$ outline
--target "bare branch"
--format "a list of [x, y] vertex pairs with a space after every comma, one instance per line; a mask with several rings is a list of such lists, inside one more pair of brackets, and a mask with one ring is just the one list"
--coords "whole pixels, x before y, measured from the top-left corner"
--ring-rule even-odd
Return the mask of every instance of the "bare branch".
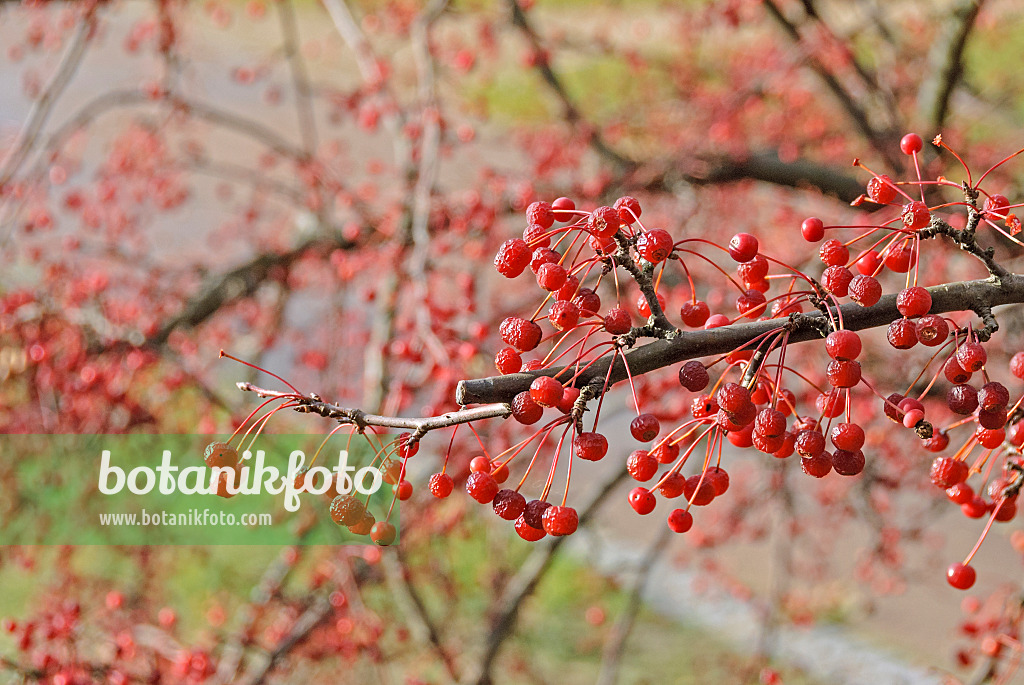
[[[816, 312], [794, 315], [786, 319], [775, 319], [682, 333], [673, 339], [656, 340], [626, 354], [631, 373], [636, 376], [686, 360], [730, 352], [769, 332], [790, 329], [788, 343], [803, 342], [821, 338], [829, 322], [824, 313]], [[946, 284], [928, 288], [932, 298], [932, 313], [960, 311], [978, 311], [984, 308], [1013, 303], [1024, 303], [1024, 275], [1008, 274], [998, 278]], [[528, 389], [534, 378], [541, 375], [559, 377], [570, 366], [459, 382], [455, 400], [461, 405], [489, 402], [507, 402], [517, 394]], [[840, 308], [845, 327], [854, 331], [884, 326], [901, 317], [896, 305], [897, 294], [888, 294], [870, 308], [848, 303]], [[595, 362], [575, 379], [573, 385], [581, 387], [595, 380], [603, 381], [612, 365], [610, 384], [627, 379], [626, 368], [617, 354], [609, 354]]]
[[312, 413], [336, 420], [340, 423], [353, 425], [361, 430], [373, 426], [414, 431], [414, 438], [418, 438], [429, 431], [490, 418], [506, 418], [512, 414], [509, 404], [499, 403], [468, 409], [463, 409], [438, 416], [417, 418], [394, 417], [371, 414], [355, 408], [346, 408], [326, 402], [315, 394], [305, 395], [265, 389], [246, 382], [240, 382], [236, 384], [239, 390], [253, 392], [263, 398], [288, 398], [297, 405], [296, 410], [302, 413]]
[[930, 66], [927, 71], [931, 76], [921, 87], [919, 94], [919, 104], [922, 114], [934, 133], [940, 133], [947, 118], [951, 98], [963, 75], [963, 56], [968, 40], [985, 0], [961, 0], [953, 8], [940, 36], [934, 44], [929, 57]]

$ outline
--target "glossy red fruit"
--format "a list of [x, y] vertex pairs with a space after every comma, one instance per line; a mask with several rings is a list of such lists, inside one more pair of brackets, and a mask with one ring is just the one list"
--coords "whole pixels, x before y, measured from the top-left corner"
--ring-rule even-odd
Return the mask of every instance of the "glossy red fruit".
[[916, 286], [904, 289], [897, 295], [897, 308], [902, 315], [906, 317], [918, 317], [928, 313], [932, 304], [931, 294], [924, 287]]
[[1004, 195], [998, 194], [993, 194], [985, 199], [983, 207], [985, 213], [990, 219], [997, 220], [1004, 219], [1007, 215], [1010, 202]]
[[563, 287], [567, 281], [568, 275], [566, 270], [562, 265], [555, 263], [549, 262], [541, 265], [537, 272], [537, 283], [543, 289], [550, 292], [556, 291]]
[[682, 305], [680, 309], [680, 316], [684, 324], [692, 328], [698, 328], [704, 325], [707, 321], [710, 315], [710, 311], [708, 305], [702, 301], [697, 301]]
[[565, 506], [550, 506], [543, 514], [542, 520], [544, 530], [549, 534], [555, 536], [562, 536], [569, 535], [577, 530], [579, 521], [577, 512], [574, 508]]
[[603, 206], [594, 210], [588, 220], [587, 230], [598, 237], [605, 238], [612, 236], [619, 230], [621, 223], [621, 219], [617, 211], [611, 207]]
[[853, 301], [863, 306], [872, 306], [878, 302], [882, 293], [882, 288], [879, 282], [873, 276], [857, 275], [850, 282], [848, 288], [848, 294]]
[[801, 233], [804, 239], [809, 242], [819, 242], [824, 236], [824, 226], [822, 221], [816, 217], [809, 217], [802, 222], [801, 227]]
[[844, 266], [828, 266], [823, 273], [821, 279], [822, 286], [829, 292], [837, 297], [847, 297], [849, 290], [849, 286], [852, 281], [854, 276], [850, 270]]
[[705, 366], [700, 362], [695, 360], [691, 360], [686, 362], [681, 366], [678, 374], [678, 378], [681, 386], [692, 392], [698, 392], [705, 389], [708, 385], [710, 381], [710, 377]]
[[501, 518], [507, 520], [514, 520], [524, 513], [526, 505], [526, 500], [521, 494], [511, 489], [501, 489], [495, 496], [492, 503], [493, 508], [496, 514]]
[[536, 542], [547, 535], [543, 528], [536, 528], [526, 523], [524, 517], [520, 516], [516, 521], [514, 525], [516, 532], [521, 539], [530, 542]]
[[863, 471], [865, 464], [865, 457], [860, 449], [851, 451], [840, 449], [836, 449], [832, 454], [832, 466], [834, 471], [840, 475], [847, 476], [854, 476], [859, 474]]
[[543, 515], [552, 505], [546, 501], [538, 500], [533, 500], [528, 502], [523, 513], [523, 517], [526, 523], [532, 527], [543, 530]]
[[819, 256], [822, 262], [829, 266], [845, 266], [849, 260], [849, 250], [839, 239], [831, 239], [823, 243], [819, 251]]
[[592, 290], [588, 288], [580, 288], [575, 296], [572, 300], [573, 304], [578, 308], [581, 318], [587, 318], [595, 315], [600, 311], [601, 305], [600, 297]]
[[539, 325], [532, 321], [528, 321], [519, 317], [507, 317], [501, 324], [499, 330], [502, 339], [505, 343], [522, 352], [526, 352], [535, 349], [542, 339], [542, 331]]
[[574, 216], [572, 210], [576, 210], [574, 201], [566, 197], [560, 197], [551, 203], [553, 219], [562, 222], [567, 222], [572, 220]]
[[530, 204], [527, 209], [526, 214], [527, 218], [530, 223], [536, 224], [546, 229], [551, 227], [555, 219], [552, 206], [549, 202], [537, 201]]
[[634, 223], [641, 215], [641, 207], [639, 201], [630, 196], [624, 196], [617, 199], [612, 207], [618, 212], [621, 222], [626, 225]]
[[883, 260], [878, 250], [870, 249], [861, 254], [856, 261], [856, 268], [860, 275], [875, 277], [882, 270]]
[[662, 229], [653, 229], [643, 233], [637, 238], [637, 250], [642, 258], [653, 264], [657, 264], [665, 260], [672, 252], [674, 241], [671, 235], [666, 231]]
[[978, 407], [978, 393], [972, 386], [965, 384], [959, 384], [951, 387], [947, 393], [946, 400], [947, 406], [953, 411], [958, 414], [966, 416], [972, 414]]
[[917, 133], [908, 133], [900, 140], [900, 148], [903, 153], [907, 155], [912, 155], [920, 152], [923, 148], [923, 140]]
[[566, 331], [575, 327], [579, 320], [580, 313], [577, 307], [571, 301], [557, 300], [552, 305], [549, 310], [549, 314], [548, 318], [553, 327], [561, 331]]
[[603, 458], [607, 454], [608, 448], [608, 442], [604, 435], [596, 432], [584, 432], [577, 435], [574, 439], [574, 445], [576, 452], [582, 460], [597, 461]]
[[651, 513], [654, 509], [656, 505], [656, 497], [648, 489], [638, 485], [629, 492], [628, 500], [631, 506], [638, 514], [645, 515]]
[[884, 263], [887, 268], [897, 273], [907, 273], [916, 264], [918, 255], [916, 254], [912, 244], [908, 241], [889, 248], [885, 255]]
[[466, 483], [466, 489], [469, 495], [478, 502], [484, 504], [488, 504], [492, 502], [497, 494], [499, 489], [499, 485], [492, 475], [486, 472], [471, 473]]
[[889, 326], [887, 332], [887, 338], [890, 344], [897, 349], [909, 349], [913, 347], [917, 344], [916, 325], [911, 320], [904, 318], [893, 321]]
[[580, 285], [578, 278], [570, 273], [567, 277], [565, 284], [555, 293], [555, 301], [572, 301], [576, 295]]
[[853, 387], [859, 383], [861, 378], [861, 366], [859, 362], [853, 361], [842, 361], [834, 360], [828, 364], [826, 371], [826, 376], [830, 385], [835, 388], [848, 388]]
[[832, 471], [832, 462], [830, 457], [827, 452], [823, 453], [813, 457], [804, 457], [801, 461], [801, 468], [805, 474], [809, 475], [816, 478], [822, 478]]
[[950, 457], [938, 457], [933, 461], [930, 472], [931, 483], [942, 489], [946, 489], [963, 482], [968, 478], [969, 468], [963, 461]]
[[543, 408], [534, 401], [531, 396], [529, 391], [524, 391], [514, 396], [512, 404], [512, 415], [515, 420], [524, 425], [530, 425], [540, 420], [543, 414]]
[[682, 509], [675, 509], [670, 514], [667, 520], [667, 524], [672, 531], [678, 533], [684, 533], [691, 529], [693, 524], [693, 519], [692, 514]]
[[731, 257], [737, 262], [747, 262], [754, 258], [758, 252], [759, 244], [756, 237], [748, 233], [738, 233], [733, 236], [728, 246], [728, 251]]
[[692, 506], [705, 506], [711, 503], [715, 497], [716, 493], [714, 485], [705, 478], [702, 479], [701, 475], [694, 475], [687, 478], [684, 486], [683, 497], [687, 499]]
[[658, 463], [657, 459], [645, 450], [635, 450], [629, 456], [626, 463], [627, 469], [633, 479], [639, 482], [645, 482], [651, 479], [657, 473]]
[[806, 458], [811, 458], [816, 457], [824, 453], [826, 445], [824, 437], [822, 433], [816, 430], [801, 430], [797, 435], [795, 446], [796, 451], [802, 456]]
[[574, 408], [575, 403], [580, 395], [580, 389], [570, 386], [564, 386], [563, 391], [563, 395], [557, 406], [557, 410], [565, 414], [570, 413]]
[[728, 489], [730, 484], [730, 480], [727, 472], [723, 469], [719, 467], [709, 467], [705, 472], [705, 478], [706, 482], [710, 482], [715, 491], [716, 496], [724, 495]]
[[333, 521], [339, 525], [348, 526], [356, 524], [362, 519], [366, 509], [364, 503], [351, 494], [343, 494], [335, 497], [332, 501], [330, 507], [330, 515]]
[[957, 384], [968, 383], [973, 375], [965, 370], [959, 365], [955, 355], [951, 355], [944, 364], [943, 371], [945, 377], [950, 383]]
[[654, 457], [659, 464], [668, 464], [673, 462], [678, 458], [680, 451], [680, 446], [677, 444], [672, 444], [662, 441], [650, 450], [650, 456]]
[[447, 473], [435, 473], [430, 478], [428, 484], [428, 489], [434, 497], [441, 498], [446, 498], [451, 494], [454, 488], [454, 481]]
[[764, 294], [757, 290], [753, 289], [748, 289], [745, 293], [737, 298], [736, 305], [737, 311], [743, 316], [750, 319], [755, 319], [764, 314], [766, 301]]
[[508, 347], [498, 352], [495, 358], [495, 365], [498, 371], [504, 375], [519, 372], [522, 368], [522, 360], [520, 355], [514, 348]]
[[786, 430], [787, 424], [785, 415], [780, 411], [770, 408], [765, 408], [758, 413], [754, 422], [754, 431], [759, 434], [766, 437], [777, 437], [782, 435]]
[[641, 442], [649, 442], [655, 439], [660, 431], [660, 423], [654, 415], [650, 414], [640, 414], [631, 422], [630, 429], [632, 436], [637, 440]]
[[607, 311], [604, 317], [604, 326], [607, 332], [613, 335], [620, 335], [628, 332], [633, 328], [629, 314], [626, 310], [619, 307], [615, 307]]
[[1019, 379], [1024, 379], [1024, 352], [1018, 352], [1013, 355], [1010, 361], [1009, 367], [1012, 375]]
[[843, 329], [831, 332], [826, 338], [825, 345], [827, 354], [835, 360], [845, 361], [857, 359], [862, 351], [862, 343], [859, 335], [852, 331]]
[[494, 261], [495, 268], [499, 273], [507, 278], [514, 278], [520, 275], [530, 264], [533, 251], [523, 239], [511, 239], [503, 243], [496, 255]]
[[918, 339], [923, 345], [930, 346], [938, 346], [944, 343], [948, 337], [949, 333], [949, 325], [943, 317], [936, 315], [924, 315], [917, 321], [915, 333]]
[[953, 563], [947, 570], [947, 580], [951, 586], [962, 590], [966, 590], [973, 586], [976, 580], [976, 573], [973, 567], [965, 565], [962, 563]]
[[664, 477], [662, 483], [658, 489], [660, 494], [664, 497], [669, 499], [678, 497], [682, 495], [685, 489], [686, 478], [678, 472], [674, 472]]
[[874, 202], [881, 204], [887, 204], [896, 199], [898, 193], [892, 180], [888, 175], [875, 176], [867, 182], [867, 196]]
[[956, 356], [958, 362], [964, 370], [972, 373], [981, 370], [985, 365], [987, 361], [987, 355], [983, 346], [979, 343], [971, 341], [963, 344], [957, 349]]
[[[546, 248], [550, 247], [551, 241], [550, 236], [546, 235], [548, 230], [536, 224], [528, 224], [523, 234], [523, 239], [532, 250], [539, 248]], [[532, 260], [532, 251], [531, 253], [531, 262]]]
[[548, 376], [539, 376], [530, 384], [530, 397], [536, 404], [542, 407], [553, 407], [557, 405], [563, 396], [564, 389], [561, 383], [553, 378]]
[[909, 230], [919, 230], [928, 226], [931, 219], [930, 211], [925, 203], [918, 201], [911, 201], [904, 206], [901, 216], [901, 219], [905, 227]]
[[1001, 383], [997, 381], [992, 381], [983, 385], [978, 394], [978, 401], [980, 408], [984, 411], [995, 411], [1001, 409], [1005, 409], [1009, 403], [1010, 397], [1008, 389]]
[[865, 434], [863, 429], [858, 425], [854, 423], [840, 423], [833, 426], [830, 435], [832, 444], [838, 449], [849, 451], [858, 451], [863, 447], [865, 440]]
[[[737, 266], [737, 274], [744, 283], [751, 284], [759, 284], [764, 280], [768, 273], [769, 269], [769, 261], [762, 255], [758, 254], [748, 262], [742, 263]], [[763, 293], [768, 288], [761, 289], [759, 286], [758, 290]]]
[[390, 545], [395, 541], [397, 534], [395, 526], [385, 521], [380, 521], [373, 524], [370, 531], [370, 537], [377, 545], [384, 546]]

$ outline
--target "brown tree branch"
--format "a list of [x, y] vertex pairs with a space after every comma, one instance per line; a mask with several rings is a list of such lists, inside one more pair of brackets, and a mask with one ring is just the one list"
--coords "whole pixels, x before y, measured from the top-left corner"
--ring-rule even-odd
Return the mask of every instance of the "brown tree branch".
[[963, 56], [967, 43], [985, 0], [961, 0], [952, 9], [939, 37], [934, 44], [929, 59], [930, 66], [927, 72], [932, 76], [922, 84], [919, 94], [919, 104], [924, 120], [928, 122], [934, 134], [940, 133], [946, 121], [952, 95], [962, 79], [964, 69]]
[[[655, 341], [626, 353], [630, 372], [636, 376], [686, 360], [730, 352], [742, 348], [752, 340], [769, 333], [789, 329], [788, 343], [804, 342], [821, 338], [828, 325], [828, 316], [817, 311], [785, 318], [738, 324], [705, 330], [681, 333], [675, 338]], [[928, 288], [932, 298], [932, 313], [971, 311], [981, 312], [999, 305], [1024, 302], [1024, 275], [1008, 274], [1001, 277], [945, 284]], [[518, 393], [528, 389], [534, 378], [541, 375], [557, 377], [573, 367], [562, 367], [481, 379], [460, 381], [455, 400], [461, 405], [490, 402], [509, 402]], [[897, 294], [888, 294], [870, 308], [848, 303], [840, 308], [845, 327], [855, 331], [884, 326], [901, 317], [896, 305]], [[575, 379], [573, 385], [581, 387], [592, 382], [603, 382], [611, 365], [610, 384], [627, 379], [626, 368], [618, 354], [609, 354], [595, 362]]]

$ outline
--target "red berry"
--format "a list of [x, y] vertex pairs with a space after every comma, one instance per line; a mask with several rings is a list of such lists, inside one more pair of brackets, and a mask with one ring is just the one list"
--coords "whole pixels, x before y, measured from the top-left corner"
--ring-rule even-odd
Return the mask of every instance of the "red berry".
[[[650, 317], [652, 313], [648, 302], [645, 296], [641, 293], [638, 297], [637, 302], [637, 308], [641, 316], [644, 318]], [[663, 312], [666, 304], [664, 296], [660, 293], [656, 293], [656, 298], [660, 307]]]
[[683, 494], [685, 487], [686, 478], [676, 471], [665, 476], [659, 489], [662, 496], [666, 498], [676, 498]]
[[526, 523], [524, 517], [520, 516], [516, 521], [514, 525], [517, 534], [524, 540], [530, 542], [535, 542], [545, 537], [546, 533], [542, 528], [536, 528]]
[[428, 488], [433, 496], [439, 498], [445, 498], [449, 496], [453, 490], [454, 486], [453, 478], [445, 473], [435, 473], [429, 478]]
[[684, 487], [683, 496], [694, 506], [705, 506], [711, 503], [717, 494], [714, 485], [706, 478], [702, 478], [701, 475], [695, 475], [686, 479]]
[[672, 236], [666, 231], [662, 229], [653, 229], [641, 234], [637, 240], [637, 249], [641, 257], [652, 264], [656, 264], [665, 260], [672, 251], [674, 243]]
[[988, 507], [986, 502], [982, 497], [975, 495], [971, 501], [961, 505], [961, 510], [963, 514], [969, 518], [976, 519], [984, 517], [988, 512]]
[[537, 274], [542, 266], [547, 263], [558, 263], [562, 256], [557, 252], [546, 247], [537, 247], [534, 251], [531, 257], [530, 267], [534, 274]]
[[916, 334], [918, 339], [923, 345], [930, 346], [938, 346], [945, 342], [949, 333], [949, 327], [945, 319], [937, 315], [925, 315], [920, 318], [916, 325]]
[[373, 524], [370, 531], [370, 537], [375, 543], [381, 546], [387, 546], [393, 543], [396, 538], [396, 529], [394, 525], [384, 521], [380, 521]]
[[539, 376], [531, 383], [530, 390], [530, 396], [536, 404], [542, 407], [554, 407], [559, 403], [563, 395], [564, 390], [562, 384], [553, 378], [548, 376]]
[[[684, 325], [694, 328], [699, 328], [708, 320], [710, 313], [708, 305], [702, 301], [683, 304], [679, 312]], [[1021, 366], [1024, 367], [1024, 361]]]
[[845, 404], [843, 400], [843, 394], [837, 389], [832, 389], [830, 392], [820, 394], [815, 401], [816, 408], [824, 417], [833, 418], [841, 415], [845, 408]]
[[[769, 264], [766, 258], [762, 255], [758, 254], [748, 262], [742, 263], [737, 266], [737, 274], [744, 283], [751, 284], [759, 284], [766, 283], [765, 279], [769, 270]], [[759, 286], [757, 289], [761, 292], [766, 292], [767, 286], [762, 290]], [[748, 287], [753, 287], [749, 284]]]
[[987, 360], [987, 355], [983, 346], [979, 343], [971, 341], [963, 344], [957, 349], [956, 354], [957, 361], [964, 370], [972, 373], [980, 370], [984, 367]]
[[802, 456], [806, 458], [816, 457], [824, 453], [825, 447], [825, 439], [821, 432], [814, 430], [805, 429], [800, 431], [797, 435], [795, 445], [796, 451]]
[[522, 359], [514, 348], [505, 348], [498, 352], [495, 359], [495, 365], [498, 371], [504, 375], [519, 372], [522, 368]]
[[900, 140], [900, 148], [903, 153], [907, 155], [912, 155], [921, 151], [923, 147], [923, 142], [921, 137], [915, 133], [908, 133]]
[[902, 315], [906, 317], [914, 317], [921, 316], [928, 313], [932, 304], [932, 299], [930, 294], [925, 288], [918, 286], [903, 289], [897, 296], [897, 308]]
[[496, 494], [493, 500], [492, 505], [495, 512], [500, 518], [507, 520], [515, 520], [524, 512], [526, 505], [526, 501], [522, 494], [510, 489], [503, 489]]
[[679, 371], [678, 377], [680, 385], [692, 392], [698, 392], [705, 389], [711, 380], [705, 366], [699, 361], [691, 360], [683, 364]]
[[859, 425], [852, 423], [839, 423], [831, 429], [830, 437], [833, 445], [839, 450], [852, 451], [858, 451], [863, 447], [865, 440], [865, 434], [863, 430]]
[[883, 260], [880, 254], [876, 250], [870, 249], [859, 256], [855, 263], [858, 271], [861, 275], [868, 276], [876, 276], [882, 267]]
[[591, 235], [588, 240], [588, 244], [597, 254], [610, 255], [614, 253], [618, 250], [618, 245], [613, 236], [605, 236]]
[[636, 450], [630, 454], [627, 460], [627, 469], [633, 479], [639, 482], [645, 482], [651, 479], [657, 471], [658, 463], [657, 459], [645, 450]]
[[554, 222], [555, 218], [551, 204], [543, 201], [532, 202], [527, 209], [527, 218], [530, 223], [536, 224], [545, 229], [550, 228]]
[[823, 243], [819, 251], [819, 255], [822, 262], [829, 266], [845, 266], [849, 260], [849, 249], [840, 241], [836, 239], [831, 239]]
[[874, 202], [881, 204], [887, 204], [895, 200], [897, 193], [895, 186], [891, 178], [887, 175], [881, 175], [872, 178], [867, 184], [867, 196]]
[[574, 305], [578, 308], [581, 318], [586, 318], [597, 314], [601, 306], [601, 301], [599, 296], [592, 289], [586, 288], [580, 288], [572, 301]]
[[619, 307], [614, 307], [607, 312], [603, 319], [605, 328], [607, 332], [613, 335], [620, 335], [629, 332], [632, 327], [630, 316], [626, 310]]
[[546, 235], [548, 230], [536, 224], [528, 224], [527, 228], [524, 230], [523, 239], [531, 249], [531, 262], [532, 260], [532, 251], [538, 248], [546, 248], [550, 247], [551, 241], [550, 236]]
[[639, 202], [634, 198], [630, 196], [624, 196], [617, 199], [613, 206], [618, 212], [620, 219], [623, 224], [629, 225], [635, 222], [641, 215], [641, 207]]
[[801, 227], [801, 233], [804, 239], [809, 242], [819, 242], [824, 236], [824, 228], [823, 223], [818, 217], [809, 217], [802, 222]]
[[565, 222], [572, 220], [573, 216], [572, 210], [576, 209], [574, 201], [566, 197], [560, 197], [551, 203], [552, 210], [554, 220]]
[[680, 453], [680, 446], [663, 441], [650, 450], [650, 455], [655, 458], [659, 464], [668, 464], [674, 462]]
[[1004, 428], [992, 429], [979, 428], [976, 432], [977, 441], [983, 446], [988, 449], [994, 449], [1002, 445], [1005, 439], [1005, 432]]
[[837, 297], [843, 297], [847, 296], [850, 283], [853, 279], [853, 275], [851, 271], [844, 266], [829, 266], [823, 273], [821, 279], [822, 286], [829, 292]]
[[540, 343], [542, 336], [542, 330], [535, 322], [516, 317], [509, 317], [504, 319], [499, 329], [501, 337], [504, 342], [522, 352], [531, 351]]
[[736, 305], [737, 311], [743, 316], [750, 319], [755, 319], [765, 312], [765, 307], [766, 299], [763, 293], [753, 289], [749, 289], [742, 295], [737, 298]]
[[574, 408], [576, 402], [580, 395], [580, 389], [570, 386], [564, 386], [563, 391], [563, 395], [557, 406], [557, 409], [564, 414], [570, 413]]
[[571, 301], [576, 295], [580, 284], [578, 278], [571, 274], [567, 276], [566, 282], [556, 293], [555, 300]]
[[612, 237], [619, 229], [621, 220], [617, 211], [611, 207], [603, 206], [594, 210], [588, 220], [588, 231], [594, 235], [603, 238]]
[[971, 379], [972, 374], [964, 370], [959, 364], [954, 353], [949, 357], [944, 365], [943, 370], [945, 377], [950, 383], [957, 384], [967, 383]]
[[500, 247], [494, 260], [495, 267], [500, 274], [508, 278], [514, 278], [520, 275], [531, 262], [532, 251], [525, 241], [521, 239], [512, 239], [507, 241]]
[[830, 333], [826, 338], [825, 344], [827, 353], [835, 360], [855, 360], [860, 354], [862, 350], [862, 343], [858, 334], [850, 330], [842, 329]]
[[833, 360], [827, 367], [826, 375], [830, 385], [835, 388], [849, 388], [854, 386], [861, 381], [861, 366], [859, 362], [853, 361], [841, 361]]
[[813, 457], [804, 457], [801, 461], [801, 469], [808, 475], [818, 478], [822, 478], [832, 471], [832, 462], [830, 457], [827, 452], [823, 453]]
[[924, 442], [925, 449], [932, 452], [941, 452], [948, 446], [949, 442], [948, 434], [944, 431], [940, 430], [935, 430], [931, 438], [926, 439]]
[[725, 326], [730, 324], [730, 320], [725, 316], [721, 314], [713, 314], [708, 318], [703, 327], [706, 331], [715, 328]]
[[1007, 416], [1007, 412], [1005, 408], [1000, 409], [988, 410], [982, 410], [978, 412], [978, 422], [981, 427], [988, 429], [996, 429], [1005, 427]]
[[1010, 202], [1006, 197], [1000, 194], [993, 194], [985, 199], [983, 209], [986, 214], [993, 215], [989, 218], [998, 219], [1002, 219], [1006, 217]]
[[492, 502], [497, 494], [499, 489], [499, 485], [492, 475], [486, 472], [472, 472], [466, 482], [466, 489], [469, 495], [478, 502], [484, 504], [488, 504]]
[[1010, 361], [1009, 367], [1012, 375], [1020, 379], [1024, 379], [1024, 352], [1018, 352], [1013, 355]]
[[563, 506], [550, 506], [543, 514], [543, 528], [549, 534], [555, 536], [560, 536], [569, 535], [576, 531], [579, 522], [576, 510], [571, 507]]
[[939, 488], [946, 489], [963, 482], [967, 479], [969, 472], [969, 468], [963, 461], [950, 457], [938, 457], [933, 461], [930, 472], [930, 476], [931, 482]]
[[865, 459], [863, 454], [859, 449], [851, 451], [840, 449], [836, 449], [833, 453], [831, 458], [833, 470], [840, 475], [845, 476], [854, 476], [859, 474], [863, 471], [865, 464]]
[[470, 471], [474, 473], [481, 472], [490, 473], [492, 469], [490, 460], [487, 456], [480, 455], [471, 459], [470, 464]]
[[976, 573], [973, 567], [965, 565], [962, 563], [953, 563], [947, 570], [947, 580], [951, 586], [965, 591], [974, 585], [976, 578]]
[[903, 243], [896, 246], [891, 246], [884, 257], [885, 267], [897, 273], [906, 273], [917, 263], [917, 256], [912, 246], [907, 243]]
[[577, 435], [574, 439], [574, 446], [581, 459], [592, 461], [597, 461], [603, 458], [607, 454], [608, 448], [608, 442], [604, 435], [594, 432], [584, 432]]
[[641, 442], [649, 442], [655, 439], [660, 431], [660, 423], [654, 415], [650, 414], [640, 414], [631, 422], [630, 429], [631, 433], [635, 439]]
[[336, 496], [332, 501], [330, 507], [330, 515], [333, 521], [339, 525], [348, 526], [358, 523], [363, 517], [366, 511], [365, 506], [359, 499], [352, 495], [348, 494]]
[[916, 325], [908, 319], [902, 318], [894, 321], [889, 325], [887, 333], [887, 338], [890, 344], [897, 349], [907, 349], [911, 348], [917, 344]]
[[533, 500], [528, 502], [523, 513], [523, 518], [526, 524], [534, 528], [543, 530], [543, 515], [552, 505], [547, 502], [539, 500]]
[[960, 482], [946, 489], [946, 493], [950, 500], [957, 504], [963, 505], [972, 502], [975, 496], [973, 489], [964, 482]]
[[680, 533], [684, 533], [691, 529], [693, 524], [693, 519], [692, 514], [682, 509], [675, 509], [670, 514], [667, 520], [668, 526], [673, 532]]
[[549, 262], [541, 265], [537, 272], [537, 280], [538, 284], [541, 288], [550, 292], [557, 291], [566, 283], [567, 277], [567, 273], [565, 269], [562, 265], [555, 263]]
[[1007, 408], [1010, 399], [1009, 392], [1005, 386], [997, 381], [993, 381], [985, 384], [978, 393], [978, 401], [979, 405], [983, 411], [994, 411]]
[[786, 430], [787, 424], [785, 415], [780, 411], [770, 408], [765, 408], [758, 413], [755, 420], [753, 430], [760, 435], [771, 438], [781, 436]]
[[754, 258], [758, 252], [759, 244], [756, 237], [747, 233], [738, 233], [733, 236], [728, 246], [728, 251], [731, 257], [737, 262], [747, 262]]
[[927, 205], [919, 201], [911, 201], [904, 206], [902, 211], [901, 218], [905, 227], [910, 230], [918, 230], [927, 226], [931, 219], [931, 215]]
[[557, 300], [552, 305], [549, 311], [549, 321], [556, 329], [564, 331], [572, 329], [577, 325], [579, 318], [579, 311], [575, 304], [569, 301], [561, 300]]
[[512, 416], [520, 423], [526, 425], [530, 425], [540, 420], [543, 414], [543, 408], [533, 400], [529, 391], [524, 391], [514, 396], [512, 404]]
[[730, 482], [728, 474], [725, 470], [719, 467], [709, 467], [705, 472], [705, 476], [706, 482], [710, 482], [715, 490], [716, 496], [720, 496], [725, 494], [729, 487]]
[[630, 491], [628, 498], [630, 504], [637, 513], [644, 515], [651, 513], [654, 509], [656, 505], [656, 497], [648, 489], [641, 486], [637, 486]]

